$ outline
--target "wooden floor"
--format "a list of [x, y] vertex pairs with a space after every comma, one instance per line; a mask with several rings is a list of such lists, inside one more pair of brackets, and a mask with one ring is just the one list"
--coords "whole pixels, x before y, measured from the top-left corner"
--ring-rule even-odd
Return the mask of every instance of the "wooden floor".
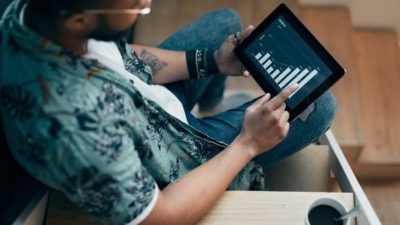
[[374, 208], [383, 225], [396, 225], [400, 224], [400, 180], [383, 180], [379, 181], [375, 180], [361, 180], [361, 184], [367, 196]]

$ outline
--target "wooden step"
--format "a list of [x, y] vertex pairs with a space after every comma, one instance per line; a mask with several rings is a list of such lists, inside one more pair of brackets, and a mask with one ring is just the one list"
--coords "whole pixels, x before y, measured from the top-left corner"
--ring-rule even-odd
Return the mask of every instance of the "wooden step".
[[299, 9], [299, 16], [309, 29], [344, 67], [347, 71], [345, 77], [336, 84], [332, 89], [337, 99], [339, 107], [337, 115], [333, 125], [332, 129], [338, 141], [349, 161], [353, 161], [359, 156], [364, 144], [363, 132], [361, 124], [361, 109], [359, 91], [353, 52], [352, 39], [352, 35], [353, 29], [349, 9], [342, 7], [330, 7], [306, 6]]
[[[332, 186], [333, 181], [330, 176], [331, 167], [330, 166], [330, 154], [329, 147], [325, 145], [311, 145], [306, 148], [272, 166], [264, 171], [266, 188], [270, 191], [286, 191], [317, 192], [329, 192]], [[318, 170], [314, 169], [318, 167]]]
[[260, 23], [275, 7], [281, 3], [286, 3], [289, 7], [295, 11], [297, 11], [297, 0], [255, 0], [243, 2], [242, 0], [226, 0], [222, 1], [208, 0], [155, 0], [152, 4], [152, 10], [151, 14], [141, 17], [137, 24], [137, 31], [135, 37], [136, 42], [139, 44], [154, 46], [158, 44], [179, 29], [208, 12], [221, 8], [233, 8], [241, 15], [244, 25], [256, 25]]
[[360, 183], [367, 196], [380, 219], [382, 224], [392, 225], [396, 224], [400, 224], [400, 180], [398, 179], [396, 180], [383, 180], [379, 181], [375, 180], [360, 180]]
[[367, 163], [355, 163], [351, 164], [351, 167], [358, 179], [377, 179], [381, 180], [396, 179], [400, 179], [400, 163], [373, 163], [369, 162]]
[[400, 120], [398, 116], [400, 115], [400, 104], [398, 99], [400, 95], [400, 82], [399, 51], [396, 32], [388, 30], [361, 29], [357, 29], [353, 36], [353, 41], [355, 48], [355, 53], [361, 97], [362, 116], [365, 138], [365, 147], [360, 157], [359, 162], [363, 164], [380, 165], [393, 165], [400, 164]]

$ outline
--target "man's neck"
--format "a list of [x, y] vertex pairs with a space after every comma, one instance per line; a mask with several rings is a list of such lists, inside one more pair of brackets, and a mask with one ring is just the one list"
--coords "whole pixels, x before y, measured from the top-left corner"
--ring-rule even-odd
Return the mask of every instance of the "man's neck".
[[44, 37], [50, 40], [64, 48], [70, 50], [78, 55], [84, 55], [87, 51], [88, 39], [69, 34], [65, 32], [64, 34], [60, 29], [55, 28], [51, 28], [51, 25], [45, 25], [49, 23], [40, 22], [41, 16], [37, 16], [30, 10], [28, 5], [24, 18], [24, 22], [26, 26], [39, 34]]

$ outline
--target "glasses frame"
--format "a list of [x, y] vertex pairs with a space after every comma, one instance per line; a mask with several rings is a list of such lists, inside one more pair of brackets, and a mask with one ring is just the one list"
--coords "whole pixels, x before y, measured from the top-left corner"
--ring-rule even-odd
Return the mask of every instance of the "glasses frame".
[[[150, 13], [151, 11], [151, 6], [152, 0], [145, 0], [143, 4], [144, 5], [143, 8], [139, 9], [140, 8], [134, 9], [90, 9], [84, 10], [81, 12], [92, 14], [97, 14], [95, 15], [102, 14], [135, 14], [146, 15]], [[62, 14], [66, 14], [70, 11], [66, 10], [62, 10], [61, 12]]]
[[104, 9], [94, 9], [84, 10], [83, 12], [91, 14], [137, 14], [146, 15], [150, 13], [151, 12], [151, 8], [149, 7], [147, 7], [143, 9], [108, 9], [110, 10]]

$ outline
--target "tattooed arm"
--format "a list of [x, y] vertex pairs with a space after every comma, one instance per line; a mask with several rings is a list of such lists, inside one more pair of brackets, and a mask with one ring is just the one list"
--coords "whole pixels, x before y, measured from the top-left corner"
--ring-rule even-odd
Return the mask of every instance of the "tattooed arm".
[[[136, 45], [132, 45], [132, 47], [146, 63], [152, 67], [154, 76], [154, 83], [161, 84], [170, 83], [175, 81], [184, 80], [189, 78], [189, 73], [186, 62], [186, 53], [184, 52], [171, 51], [155, 48], [140, 46]], [[243, 71], [243, 66], [233, 53], [236, 46], [232, 36], [229, 36], [217, 51], [215, 55], [216, 59], [215, 58], [220, 73], [231, 75], [242, 75], [249, 76], [248, 71]], [[238, 34], [242, 39], [246, 39], [251, 34], [254, 29], [254, 26], [250, 26]]]
[[186, 53], [184, 52], [171, 51], [155, 48], [136, 45], [132, 45], [132, 47], [143, 61], [144, 61], [152, 68], [154, 77], [154, 83], [158, 84], [162, 84], [169, 83], [181, 80], [189, 79], [189, 73], [187, 68], [186, 59]]

